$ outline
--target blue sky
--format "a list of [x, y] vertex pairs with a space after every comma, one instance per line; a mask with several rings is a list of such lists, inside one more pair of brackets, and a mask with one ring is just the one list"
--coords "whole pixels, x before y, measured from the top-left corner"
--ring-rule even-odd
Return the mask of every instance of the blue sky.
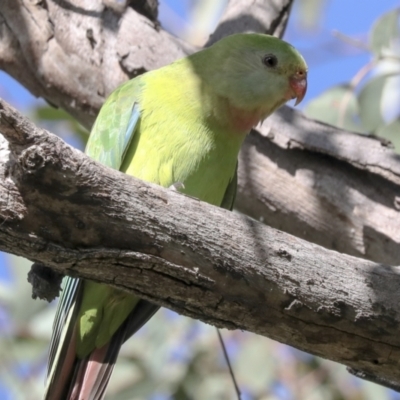
[[334, 31], [368, 42], [368, 33], [375, 19], [382, 14], [400, 6], [400, 0], [331, 0], [326, 2], [319, 28], [309, 32], [302, 30], [300, 16], [295, 7], [284, 38], [297, 47], [304, 56], [309, 65], [309, 80], [308, 91], [304, 104], [330, 87], [350, 80], [362, 66], [370, 60], [370, 54], [345, 43], [333, 35]]

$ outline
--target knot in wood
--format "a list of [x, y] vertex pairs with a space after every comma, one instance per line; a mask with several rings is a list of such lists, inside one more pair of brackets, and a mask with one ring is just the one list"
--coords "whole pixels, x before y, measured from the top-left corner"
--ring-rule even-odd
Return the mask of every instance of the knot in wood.
[[287, 259], [289, 261], [293, 260], [292, 259], [292, 255], [284, 249], [280, 248], [277, 252], [277, 255], [280, 257]]
[[61, 283], [63, 275], [59, 273], [40, 263], [34, 263], [32, 266], [27, 278], [28, 282], [32, 284], [32, 298], [35, 299], [37, 298], [45, 300], [49, 302], [53, 301], [57, 296], [58, 298], [61, 288]]
[[24, 151], [20, 156], [19, 160], [20, 164], [24, 170], [28, 173], [33, 173], [44, 166], [45, 162], [45, 158], [43, 153], [43, 149], [40, 146], [34, 145]]

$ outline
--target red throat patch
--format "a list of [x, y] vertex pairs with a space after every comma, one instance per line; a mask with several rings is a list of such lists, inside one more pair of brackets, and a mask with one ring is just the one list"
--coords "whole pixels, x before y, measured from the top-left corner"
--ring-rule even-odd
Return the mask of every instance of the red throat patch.
[[251, 129], [257, 125], [263, 119], [263, 115], [262, 111], [258, 109], [254, 110], [244, 110], [230, 105], [230, 111], [232, 124], [233, 128], [239, 132], [244, 133], [249, 133]]

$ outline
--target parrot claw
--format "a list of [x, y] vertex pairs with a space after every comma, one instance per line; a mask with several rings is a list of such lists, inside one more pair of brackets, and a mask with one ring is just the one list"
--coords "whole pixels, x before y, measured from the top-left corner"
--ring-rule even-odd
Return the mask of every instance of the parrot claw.
[[180, 191], [184, 189], [185, 189], [185, 185], [181, 182], [176, 182], [170, 186], [169, 189], [175, 191], [179, 192]]

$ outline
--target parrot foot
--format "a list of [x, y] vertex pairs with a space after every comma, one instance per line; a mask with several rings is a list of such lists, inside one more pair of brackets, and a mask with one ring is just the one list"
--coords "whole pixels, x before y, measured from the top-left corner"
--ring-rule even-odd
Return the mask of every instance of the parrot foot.
[[181, 182], [177, 182], [175, 183], [168, 187], [170, 188], [168, 189], [179, 192], [183, 189], [185, 189], [185, 185]]

